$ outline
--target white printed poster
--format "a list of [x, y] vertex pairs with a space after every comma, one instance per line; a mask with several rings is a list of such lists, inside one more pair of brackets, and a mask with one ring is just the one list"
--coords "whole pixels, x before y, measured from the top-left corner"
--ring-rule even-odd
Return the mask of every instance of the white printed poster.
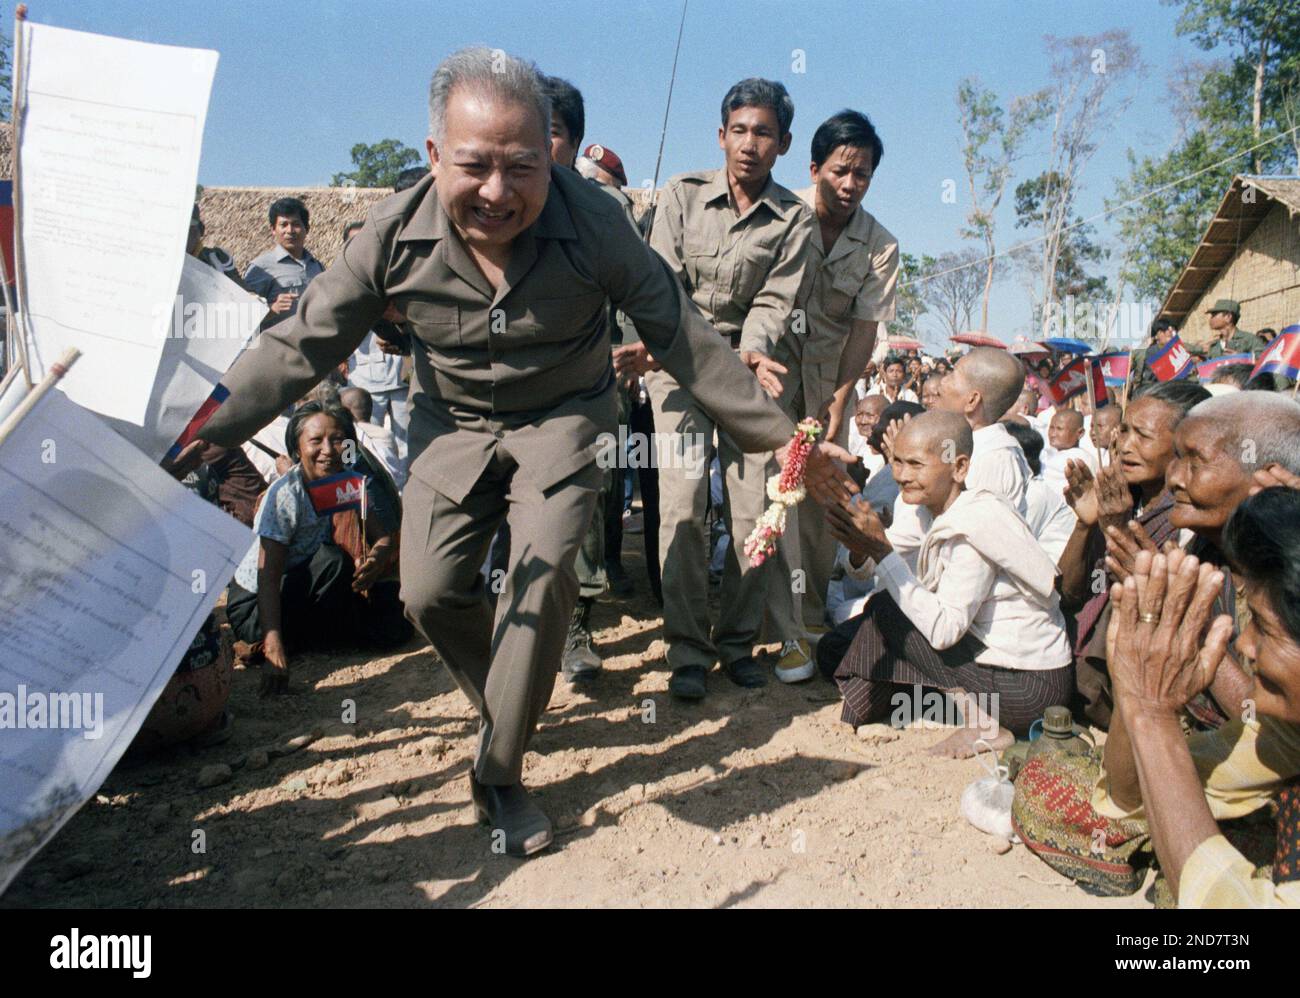
[[95, 793], [129, 745], [251, 543], [249, 529], [189, 491], [93, 415], [50, 390], [0, 446], [0, 893], [74, 812]]

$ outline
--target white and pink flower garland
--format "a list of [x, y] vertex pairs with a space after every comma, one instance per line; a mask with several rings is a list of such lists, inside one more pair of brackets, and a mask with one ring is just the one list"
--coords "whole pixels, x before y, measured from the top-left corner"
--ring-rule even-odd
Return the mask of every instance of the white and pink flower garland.
[[804, 478], [807, 458], [822, 430], [820, 423], [813, 419], [804, 419], [798, 423], [781, 473], [768, 478], [766, 489], [771, 504], [756, 522], [755, 527], [745, 542], [743, 550], [753, 567], [757, 567], [775, 553], [777, 541], [785, 532], [787, 508], [795, 506], [806, 497]]

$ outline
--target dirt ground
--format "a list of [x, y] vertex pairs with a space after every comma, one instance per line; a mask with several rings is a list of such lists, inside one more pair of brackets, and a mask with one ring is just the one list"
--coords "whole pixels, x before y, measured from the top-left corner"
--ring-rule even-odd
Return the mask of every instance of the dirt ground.
[[[624, 559], [638, 591], [630, 600], [606, 598], [592, 616], [605, 673], [587, 694], [559, 682], [525, 763], [524, 779], [557, 825], [555, 845], [527, 862], [492, 853], [489, 832], [475, 823], [467, 780], [477, 730], [471, 709], [435, 656], [414, 642], [400, 654], [375, 659], [363, 653], [298, 657], [290, 696], [259, 700], [257, 671], [236, 671], [231, 706], [237, 721], [230, 741], [204, 750], [182, 748], [118, 766], [101, 790], [26, 869], [0, 902], [3, 907], [528, 906], [1148, 907], [1141, 894], [1121, 899], [1091, 898], [1018, 845], [1002, 856], [959, 813], [960, 792], [985, 772], [978, 762], [933, 759], [921, 751], [945, 732], [908, 728], [868, 742], [840, 722], [837, 691], [819, 677], [803, 684], [741, 691], [715, 670], [704, 704], [686, 705], [669, 697], [660, 619], [646, 588], [638, 538], [628, 537]], [[313, 731], [321, 735], [299, 751], [265, 760], [260, 751]], [[228, 781], [200, 789], [198, 774], [213, 763], [232, 767]], [[355, 701], [355, 724], [341, 721], [345, 700]]]

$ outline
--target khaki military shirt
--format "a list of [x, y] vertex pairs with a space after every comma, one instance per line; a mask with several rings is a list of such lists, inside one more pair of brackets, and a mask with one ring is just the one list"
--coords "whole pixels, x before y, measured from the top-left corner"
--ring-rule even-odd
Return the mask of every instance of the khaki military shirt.
[[629, 315], [653, 354], [746, 451], [765, 452], [786, 443], [794, 427], [683, 294], [666, 265], [646, 247], [614, 201], [571, 170], [553, 167], [548, 198], [538, 220], [515, 240], [501, 287], [494, 291], [473, 261], [439, 202], [432, 177], [375, 205], [336, 262], [306, 288], [295, 315], [262, 334], [222, 379], [231, 396], [202, 428], [203, 438], [231, 447], [241, 442], [305, 393], [352, 353], [391, 300], [406, 317], [414, 358], [409, 425], [410, 477], [461, 503], [499, 447], [504, 447], [527, 481], [544, 491], [596, 460], [599, 434], [617, 429], [607, 301]]
[[1262, 348], [1258, 337], [1252, 333], [1238, 329], [1226, 342], [1216, 336], [1212, 341], [1207, 352], [1207, 358], [1214, 358], [1239, 353], [1259, 353]]
[[757, 350], [771, 356], [783, 334], [800, 293], [806, 271], [807, 250], [814, 226], [811, 212], [797, 196], [770, 178], [760, 197], [745, 213], [737, 215], [724, 169], [678, 175], [667, 184], [656, 209], [651, 245], [667, 262], [691, 298], [718, 332], [734, 340], [741, 351]]
[[899, 256], [897, 240], [871, 214], [859, 206], [828, 253], [824, 249], [820, 228], [815, 218], [815, 187], [809, 187], [796, 193], [814, 212], [809, 254], [810, 279], [802, 306], [806, 314], [802, 328], [794, 324], [785, 336], [788, 357], [810, 363], [836, 365], [855, 320], [885, 322], [894, 319]]

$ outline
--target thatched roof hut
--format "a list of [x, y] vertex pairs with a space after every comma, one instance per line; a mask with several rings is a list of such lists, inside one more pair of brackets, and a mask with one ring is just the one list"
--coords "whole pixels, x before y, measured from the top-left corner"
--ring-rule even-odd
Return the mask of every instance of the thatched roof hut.
[[1161, 306], [1160, 317], [1179, 323], [1183, 340], [1200, 346], [1212, 338], [1206, 311], [1218, 299], [1232, 299], [1241, 302], [1240, 328], [1253, 332], [1268, 326], [1277, 330], [1300, 321], [1300, 176], [1235, 176], [1201, 242]]
[[204, 245], [220, 247], [233, 256], [241, 274], [252, 259], [273, 246], [267, 214], [270, 205], [281, 197], [295, 197], [303, 201], [310, 216], [310, 231], [307, 238], [307, 248], [326, 266], [331, 264], [342, 248], [342, 229], [350, 222], [364, 220], [370, 207], [393, 192], [388, 188], [327, 187], [322, 188], [206, 187], [198, 201], [205, 228]]

